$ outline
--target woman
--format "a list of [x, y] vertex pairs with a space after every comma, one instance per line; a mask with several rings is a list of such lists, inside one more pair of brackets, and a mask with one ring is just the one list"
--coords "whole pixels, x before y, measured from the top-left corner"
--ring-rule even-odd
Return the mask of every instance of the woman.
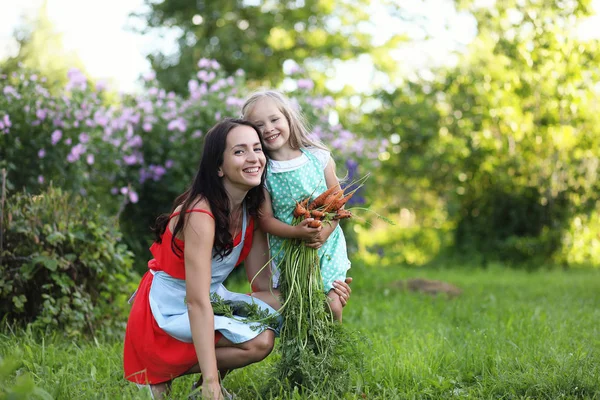
[[[157, 220], [155, 242], [150, 249], [154, 257], [137, 290], [127, 326], [124, 350], [124, 366], [126, 379], [141, 384], [148, 384], [154, 397], [161, 397], [169, 388], [172, 379], [190, 373], [201, 373], [202, 398], [223, 399], [219, 375], [264, 359], [273, 349], [275, 332], [266, 325], [214, 315], [210, 296], [216, 294], [226, 299], [256, 304], [271, 315], [276, 315], [275, 309], [279, 308], [278, 293], [271, 288], [271, 273], [268, 268], [269, 252], [265, 234], [253, 226], [264, 198], [262, 190], [266, 160], [263, 151], [263, 142], [258, 130], [251, 123], [241, 120], [230, 119], [217, 124], [206, 135], [203, 154], [199, 169], [190, 188], [175, 200], [172, 213]], [[237, 264], [243, 261], [252, 286], [253, 294], [245, 295], [228, 292], [222, 283]], [[351, 291], [346, 283], [340, 282], [338, 286], [340, 295], [347, 300]]]

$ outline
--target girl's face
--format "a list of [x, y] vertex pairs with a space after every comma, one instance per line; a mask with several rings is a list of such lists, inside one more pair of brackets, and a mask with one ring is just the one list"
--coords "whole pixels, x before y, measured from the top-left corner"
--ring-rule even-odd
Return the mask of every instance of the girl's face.
[[266, 149], [274, 153], [284, 148], [289, 148], [290, 127], [287, 120], [280, 110], [275, 101], [270, 98], [266, 97], [257, 101], [251, 111], [247, 116], [248, 120], [254, 123], [259, 129], [262, 135]]
[[260, 185], [263, 171], [266, 163], [266, 159], [258, 136], [255, 130], [249, 126], [241, 125], [232, 129], [229, 133], [226, 140], [226, 146], [223, 156], [223, 163], [219, 169], [218, 173], [223, 179], [223, 183], [226, 188], [231, 188], [235, 187], [244, 190], [249, 190]]

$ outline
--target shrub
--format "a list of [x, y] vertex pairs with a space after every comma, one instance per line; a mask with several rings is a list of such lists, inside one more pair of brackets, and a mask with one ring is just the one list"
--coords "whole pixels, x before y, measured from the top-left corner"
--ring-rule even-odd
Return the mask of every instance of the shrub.
[[107, 334], [122, 332], [126, 319], [123, 312], [128, 298], [139, 281], [131, 270], [132, 262], [131, 254], [120, 241], [120, 234], [114, 220], [104, 216], [99, 206], [94, 206], [80, 196], [68, 194], [62, 190], [50, 186], [47, 191], [34, 197], [26, 193], [18, 193], [8, 199], [3, 217], [3, 249], [0, 255], [0, 313], [8, 319], [23, 323], [32, 323], [33, 327], [59, 329], [69, 336], [93, 333], [100, 328]]
[[[109, 214], [116, 213], [127, 202], [120, 221], [127, 244], [139, 255], [138, 260], [144, 260], [150, 255], [147, 251], [149, 228], [158, 214], [168, 211], [173, 199], [186, 188], [193, 177], [201, 152], [204, 132], [224, 117], [240, 116], [242, 103], [248, 92], [245, 74], [241, 70], [229, 77], [215, 60], [200, 59], [196, 76], [190, 77], [187, 94], [178, 94], [161, 89], [152, 73], [145, 78], [145, 89], [138, 94], [119, 96], [112, 104], [108, 102], [106, 88], [92, 87], [83, 74], [74, 69], [69, 72], [67, 87], [51, 94], [45, 86], [44, 78], [24, 69], [9, 76], [0, 75], [0, 168], [6, 168], [15, 189], [36, 192], [52, 182], [63, 189], [88, 196], [90, 201], [100, 203]], [[302, 78], [302, 72], [298, 69], [287, 81], [294, 84], [285, 93], [306, 112], [315, 136], [324, 140], [332, 148], [342, 176], [346, 167], [356, 176], [359, 164], [375, 159], [386, 143], [364, 139], [344, 129], [341, 125], [328, 123], [335, 105], [333, 99], [315, 94], [313, 82]]]
[[408, 227], [393, 226], [378, 230], [360, 230], [359, 241], [361, 245], [359, 256], [368, 265], [376, 267], [391, 267], [401, 265], [421, 266], [430, 262], [443, 250], [451, 244], [451, 237], [449, 228], [432, 228], [416, 226]]

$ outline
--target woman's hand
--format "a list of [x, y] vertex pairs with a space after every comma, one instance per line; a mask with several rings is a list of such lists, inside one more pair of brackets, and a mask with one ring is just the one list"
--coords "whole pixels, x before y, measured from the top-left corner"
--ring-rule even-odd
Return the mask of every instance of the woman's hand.
[[350, 297], [352, 291], [349, 285], [354, 278], [348, 277], [343, 281], [337, 280], [333, 282], [333, 288], [336, 294], [337, 293], [339, 297], [343, 307], [345, 307]]
[[221, 386], [218, 381], [214, 382], [208, 382], [204, 381], [202, 385], [202, 399], [217, 400], [223, 400], [224, 398], [222, 394]]
[[332, 222], [323, 224], [322, 228], [321, 228], [314, 234], [312, 238], [306, 239], [306, 246], [313, 248], [318, 249], [326, 242], [329, 237], [333, 232], [337, 226], [337, 220]]

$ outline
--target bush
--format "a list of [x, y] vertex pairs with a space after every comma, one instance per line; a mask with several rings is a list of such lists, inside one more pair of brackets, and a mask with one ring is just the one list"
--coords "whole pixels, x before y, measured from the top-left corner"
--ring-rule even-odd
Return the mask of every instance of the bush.
[[125, 245], [120, 243], [120, 234], [114, 220], [103, 216], [100, 207], [94, 206], [79, 196], [72, 195], [50, 186], [48, 190], [37, 196], [32, 196], [24, 192], [16, 194], [8, 199], [3, 217], [3, 249], [0, 255], [0, 313], [8, 319], [23, 323], [31, 323], [34, 327], [63, 330], [67, 336], [76, 336], [86, 333], [93, 333], [100, 328], [107, 334], [122, 332], [126, 319], [124, 312], [127, 299], [139, 281], [131, 270], [132, 258]]
[[[145, 77], [145, 89], [139, 94], [121, 96], [112, 104], [107, 101], [109, 95], [103, 87], [92, 87], [83, 74], [74, 69], [69, 72], [67, 87], [55, 93], [49, 93], [43, 78], [30, 71], [23, 70], [8, 76], [0, 75], [0, 168], [6, 168], [15, 189], [37, 192], [51, 182], [66, 190], [87, 195], [90, 201], [100, 203], [109, 215], [121, 210], [121, 225], [127, 244], [138, 256], [140, 268], [145, 268], [143, 263], [148, 257], [149, 228], [158, 214], [168, 211], [174, 198], [186, 189], [194, 174], [201, 152], [204, 133], [223, 117], [240, 116], [242, 103], [248, 92], [245, 74], [241, 70], [229, 77], [215, 60], [200, 59], [196, 76], [190, 77], [187, 94], [178, 94], [161, 89], [152, 73]], [[334, 109], [334, 99], [315, 94], [313, 81], [301, 78], [302, 71], [297, 70], [288, 82], [296, 85], [285, 93], [304, 110], [312, 126], [314, 135], [332, 147], [342, 175], [349, 161], [356, 175], [358, 165], [374, 160], [387, 143], [375, 140], [366, 140], [346, 130], [339, 124], [331, 125], [328, 118]]]
[[366, 264], [376, 267], [386, 267], [404, 265], [422, 266], [434, 260], [438, 254], [451, 244], [451, 236], [449, 228], [434, 228], [415, 226], [411, 227], [394, 226], [376, 231], [362, 231], [358, 234], [361, 247], [359, 254]]

